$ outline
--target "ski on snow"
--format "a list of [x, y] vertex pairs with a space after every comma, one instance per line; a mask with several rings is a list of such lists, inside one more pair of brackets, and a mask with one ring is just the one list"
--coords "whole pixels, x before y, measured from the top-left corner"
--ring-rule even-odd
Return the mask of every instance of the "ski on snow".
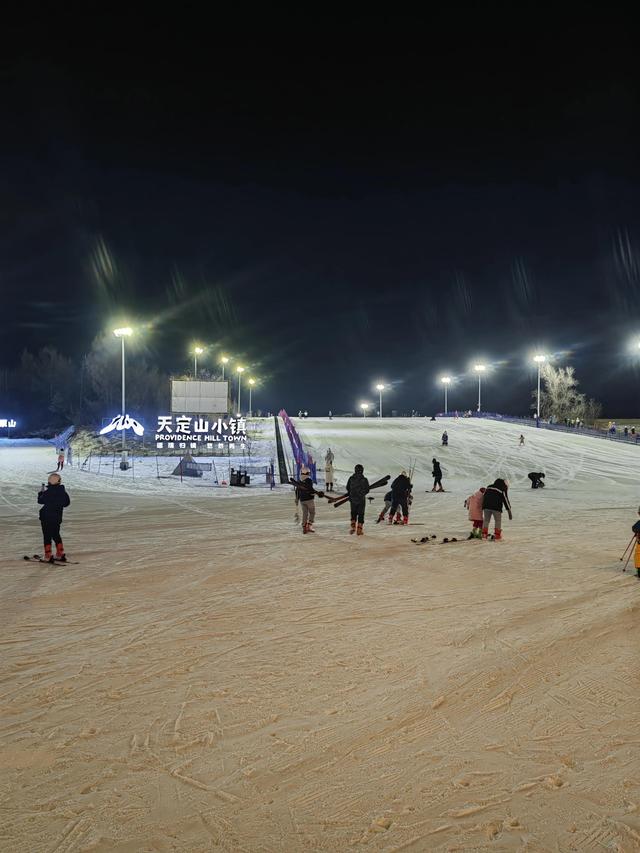
[[76, 565], [80, 564], [76, 561], [72, 561], [67, 559], [63, 560], [58, 559], [54, 558], [52, 564], [49, 560], [45, 560], [41, 555], [34, 555], [32, 556], [24, 555], [22, 560], [33, 562], [37, 562], [50, 565], [56, 564], [57, 565]]

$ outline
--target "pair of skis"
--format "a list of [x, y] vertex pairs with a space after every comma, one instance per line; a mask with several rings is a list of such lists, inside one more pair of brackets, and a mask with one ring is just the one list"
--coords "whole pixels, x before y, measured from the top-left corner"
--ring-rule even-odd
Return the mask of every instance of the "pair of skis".
[[33, 562], [37, 562], [46, 564], [51, 565], [55, 564], [56, 565], [77, 565], [80, 564], [76, 561], [72, 561], [67, 559], [63, 560], [53, 557], [53, 563], [49, 560], [44, 559], [41, 555], [36, 554], [31, 556], [25, 555], [23, 556], [23, 560]]
[[[306, 483], [297, 480], [292, 477], [289, 480], [290, 484], [299, 489], [317, 496], [326, 498], [334, 507], [339, 507], [349, 501], [349, 495], [347, 494], [336, 496], [329, 496], [325, 493], [308, 486]], [[387, 485], [392, 475], [385, 475], [385, 476], [369, 485], [369, 490]]]

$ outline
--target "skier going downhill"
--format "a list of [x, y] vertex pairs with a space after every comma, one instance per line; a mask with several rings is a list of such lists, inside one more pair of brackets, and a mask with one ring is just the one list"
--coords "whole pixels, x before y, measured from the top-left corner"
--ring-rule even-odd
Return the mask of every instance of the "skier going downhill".
[[482, 535], [483, 539], [487, 539], [489, 534], [489, 525], [493, 517], [495, 526], [494, 537], [496, 541], [502, 539], [502, 513], [505, 508], [511, 521], [513, 519], [512, 511], [508, 496], [508, 482], [503, 479], [497, 478], [494, 483], [486, 488], [483, 498], [483, 524]]
[[295, 494], [295, 498], [296, 506], [302, 507], [302, 530], [303, 534], [314, 533], [313, 525], [315, 518], [315, 497], [313, 483], [308, 466], [302, 466], [300, 473], [300, 477], [301, 485], [296, 487]]
[[[57, 561], [66, 562], [66, 558], [63, 544], [60, 534], [60, 528], [62, 521], [64, 508], [70, 506], [70, 498], [64, 486], [58, 473], [53, 473], [49, 475], [47, 487], [43, 485], [37, 497], [38, 504], [42, 505], [39, 514], [44, 544], [44, 560], [50, 563]], [[52, 539], [56, 546], [56, 557], [52, 556]]]
[[346, 491], [349, 497], [351, 512], [351, 519], [350, 534], [363, 535], [363, 530], [365, 510], [366, 496], [370, 488], [369, 480], [364, 476], [364, 469], [361, 464], [357, 464], [354, 469], [354, 473], [350, 476], [346, 486]]
[[[409, 501], [412, 485], [406, 471], [404, 469], [397, 478], [391, 483], [392, 503], [389, 515], [389, 524], [394, 523], [394, 517], [397, 513], [396, 523], [408, 524], [409, 508]], [[402, 520], [400, 517], [400, 510], [402, 513]]]
[[431, 491], [434, 492], [438, 491], [443, 492], [444, 490], [442, 484], [442, 472], [440, 464], [436, 458], [433, 458], [432, 461], [433, 468], [432, 475], [434, 479], [434, 483], [433, 487]]
[[385, 520], [386, 514], [389, 510], [393, 502], [393, 494], [391, 490], [385, 494], [384, 499], [384, 507], [380, 513], [376, 522], [377, 524]]

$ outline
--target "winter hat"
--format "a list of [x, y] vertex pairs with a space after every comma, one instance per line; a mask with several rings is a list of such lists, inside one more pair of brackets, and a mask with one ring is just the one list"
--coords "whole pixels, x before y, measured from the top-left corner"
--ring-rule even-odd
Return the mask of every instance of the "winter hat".
[[362, 475], [364, 471], [364, 467], [360, 464], [356, 464], [354, 469], [354, 473], [357, 474]]
[[51, 485], [57, 485], [61, 484], [61, 476], [57, 473], [54, 472], [49, 475], [48, 480], [48, 484]]
[[303, 466], [300, 471], [301, 475], [306, 475], [310, 474], [310, 468], [309, 470], [308, 466]]
[[401, 476], [407, 476], [407, 474], [406, 470], [403, 469], [401, 472]]

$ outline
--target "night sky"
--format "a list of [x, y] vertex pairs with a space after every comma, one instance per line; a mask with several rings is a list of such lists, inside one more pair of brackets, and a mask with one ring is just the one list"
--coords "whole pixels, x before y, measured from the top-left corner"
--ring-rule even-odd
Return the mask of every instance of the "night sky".
[[640, 334], [639, 75], [632, 26], [618, 10], [616, 20], [540, 20], [540, 7], [519, 7], [519, 19], [506, 19], [506, 4], [472, 16], [461, 6], [451, 16], [314, 22], [311, 15], [268, 30], [179, 21], [87, 21], [83, 34], [59, 19], [56, 37], [44, 27], [12, 25], [5, 32], [2, 67], [0, 282], [2, 297], [0, 366], [16, 365], [22, 349], [50, 345], [79, 358], [97, 335], [121, 320], [150, 325], [137, 344], [166, 371], [188, 370], [190, 344], [196, 340], [241, 358], [263, 382], [258, 405], [317, 413], [354, 411], [361, 400], [375, 401], [374, 383], [388, 382], [387, 409], [431, 411], [442, 406], [438, 377], [444, 372], [461, 379], [451, 391], [452, 408], [474, 407], [476, 381], [464, 375], [477, 359], [496, 366], [485, 382], [486, 409], [526, 413], [535, 377], [528, 360], [537, 348], [558, 355], [558, 364], [574, 364], [583, 391], [602, 400], [610, 417], [637, 416], [638, 365], [628, 343]]

